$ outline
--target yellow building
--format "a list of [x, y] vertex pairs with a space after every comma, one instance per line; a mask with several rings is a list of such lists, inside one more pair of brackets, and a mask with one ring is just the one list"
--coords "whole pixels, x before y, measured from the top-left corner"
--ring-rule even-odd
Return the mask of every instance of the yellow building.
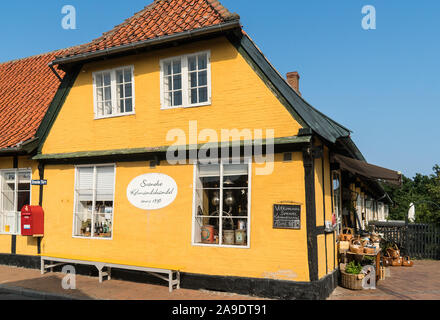
[[[341, 162], [344, 156], [360, 163], [366, 162], [350, 138], [350, 131], [311, 107], [298, 92], [298, 73], [291, 73], [284, 80], [242, 29], [238, 15], [232, 14], [214, 0], [182, 1], [157, 1], [92, 43], [44, 56], [55, 72], [44, 78], [54, 80], [52, 93], [42, 80], [40, 95], [48, 98], [42, 118], [35, 119], [32, 132], [11, 144], [1, 145], [2, 217], [0, 240], [1, 263], [40, 267], [40, 260], [87, 264], [110, 268], [145, 270], [176, 273], [182, 287], [218, 290], [282, 298], [323, 299], [333, 291], [338, 280], [337, 237], [343, 222], [341, 172], [359, 193], [364, 192], [374, 201], [385, 195], [379, 184], [352, 173]], [[43, 238], [20, 236], [20, 205], [42, 205], [45, 213]], [[14, 210], [6, 212], [4, 202], [13, 199]], [[41, 67], [40, 72], [50, 72], [50, 68]], [[202, 21], [190, 18], [202, 15]], [[354, 225], [346, 219], [345, 226]], [[21, 60], [33, 64], [33, 59]], [[12, 135], [10, 130], [1, 134]]]

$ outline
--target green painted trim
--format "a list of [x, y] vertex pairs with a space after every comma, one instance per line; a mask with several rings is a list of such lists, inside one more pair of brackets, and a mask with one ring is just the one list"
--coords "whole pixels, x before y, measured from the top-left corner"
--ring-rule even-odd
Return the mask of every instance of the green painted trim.
[[[163, 153], [168, 151], [170, 147], [182, 150], [190, 151], [193, 150], [198, 150], [202, 148], [223, 148], [239, 146], [243, 147], [255, 145], [267, 145], [267, 141], [265, 140], [239, 141], [192, 145], [172, 146], [166, 146], [143, 148], [109, 150], [95, 151], [87, 151], [70, 153], [52, 154], [38, 154], [31, 159], [36, 160], [54, 160], [73, 159], [97, 157], [135, 155], [139, 155], [155, 153]], [[311, 136], [292, 136], [290, 137], [274, 138], [274, 145], [282, 145], [301, 144], [310, 143], [311, 139]]]
[[80, 65], [67, 72], [50, 105], [36, 133], [36, 137], [40, 138], [39, 139], [38, 148], [38, 153], [41, 153], [42, 148], [53, 125], [70, 91], [73, 86], [80, 71], [83, 66]]

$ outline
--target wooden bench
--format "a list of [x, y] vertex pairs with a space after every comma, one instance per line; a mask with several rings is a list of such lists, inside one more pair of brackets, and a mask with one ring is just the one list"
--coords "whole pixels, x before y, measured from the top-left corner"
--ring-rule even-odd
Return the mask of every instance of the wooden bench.
[[[133, 266], [98, 262], [79, 260], [68, 259], [51, 257], [41, 256], [41, 274], [45, 274], [48, 269], [52, 272], [54, 267], [69, 264], [94, 265], [98, 269], [99, 275], [99, 282], [102, 283], [105, 276], [107, 280], [111, 280], [111, 268], [139, 271], [145, 272], [163, 280], [168, 282], [169, 286], [169, 292], [172, 292], [174, 288], [180, 289], [180, 272], [175, 270], [164, 269]], [[104, 268], [106, 269], [104, 272]]]

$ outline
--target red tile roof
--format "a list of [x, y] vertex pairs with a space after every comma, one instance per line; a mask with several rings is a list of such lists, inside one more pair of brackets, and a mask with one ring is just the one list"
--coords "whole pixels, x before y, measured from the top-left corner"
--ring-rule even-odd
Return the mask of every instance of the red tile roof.
[[160, 37], [198, 29], [221, 24], [231, 20], [238, 20], [240, 16], [231, 13], [216, 0], [155, 0], [153, 4], [147, 5], [144, 9], [110, 31], [105, 33], [100, 37], [87, 44], [78, 47], [68, 52], [63, 57], [75, 56], [75, 55], [93, 52], [152, 39]]
[[[67, 49], [52, 52], [4, 63], [0, 63], [0, 149], [14, 147], [33, 138], [52, 100], [60, 85], [60, 81], [51, 70], [48, 65], [56, 56], [67, 53]], [[64, 77], [64, 72], [58, 71], [61, 76]]]

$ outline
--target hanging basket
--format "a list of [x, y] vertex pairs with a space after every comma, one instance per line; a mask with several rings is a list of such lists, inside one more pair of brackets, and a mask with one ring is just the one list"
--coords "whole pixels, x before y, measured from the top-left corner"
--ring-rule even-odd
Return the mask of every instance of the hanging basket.
[[363, 274], [353, 274], [345, 273], [347, 272], [341, 270], [341, 286], [348, 289], [355, 290], [363, 290], [362, 283], [364, 276]]

